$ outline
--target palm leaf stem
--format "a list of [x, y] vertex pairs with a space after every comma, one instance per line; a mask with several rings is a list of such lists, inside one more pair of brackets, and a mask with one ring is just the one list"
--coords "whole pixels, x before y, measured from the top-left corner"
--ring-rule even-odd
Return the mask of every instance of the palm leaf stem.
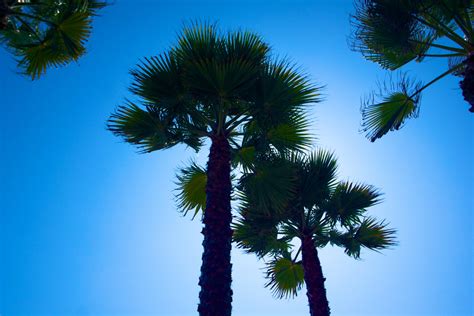
[[225, 126], [227, 127], [233, 123], [241, 117], [248, 111], [246, 110], [244, 111], [243, 111], [239, 113], [234, 116], [227, 122], [226, 122]]
[[300, 254], [302, 250], [302, 246], [300, 246], [297, 251], [293, 259], [292, 258], [293, 263], [296, 263], [297, 259]]
[[227, 125], [226, 128], [228, 130], [233, 130], [239, 126], [240, 124], [250, 120], [250, 117], [246, 115], [244, 117], [239, 120], [234, 120], [234, 122], [229, 122], [231, 121], [227, 122], [231, 124], [225, 124]]
[[412, 94], [409, 97], [410, 99], [420, 93], [431, 85], [438, 81], [444, 77], [459, 69], [463, 67], [463, 65], [462, 63], [448, 70], [435, 78], [422, 87], [418, 89]]
[[441, 1], [441, 5], [448, 11], [452, 14], [455, 22], [462, 31], [466, 37], [467, 38], [469, 39], [469, 42], [472, 38], [472, 27], [469, 26], [469, 23], [465, 24], [465, 21], [463, 21], [462, 17], [457, 14], [457, 13], [450, 9], [450, 7], [446, 5], [443, 1]]
[[459, 16], [455, 15], [454, 18], [454, 19], [456, 23], [463, 32], [466, 37], [469, 41], [472, 41], [472, 36], [473, 38], [472, 32], [472, 28], [467, 28]]
[[465, 56], [465, 54], [457, 53], [454, 53], [450, 54], [421, 54], [421, 57], [438, 57], [442, 58], [449, 57], [456, 57]]
[[443, 32], [446, 37], [450, 39], [456, 43], [460, 46], [469, 51], [471, 50], [471, 45], [464, 40], [461, 36], [442, 23], [438, 20], [432, 16], [428, 14], [429, 17], [434, 20], [437, 24], [437, 25], [431, 23], [422, 18], [419, 17], [413, 14], [413, 18], [423, 24], [439, 32]]
[[[428, 45], [432, 47], [434, 47], [442, 49], [459, 53], [465, 54], [465, 50], [462, 49], [444, 45], [433, 43], [429, 43]], [[414, 43], [421, 44], [427, 44], [427, 43], [422, 41], [410, 39], [409, 41]]]
[[237, 147], [235, 149], [239, 150], [243, 147], [239, 145], [236, 141], [231, 138], [229, 138], [229, 141]]
[[16, 20], [17, 18], [22, 24], [24, 26], [35, 36], [40, 43], [42, 43], [45, 41], [41, 39], [39, 35], [28, 23], [18, 16], [16, 16]]
[[232, 132], [232, 136], [242, 136], [247, 135], [245, 133], [237, 132]]

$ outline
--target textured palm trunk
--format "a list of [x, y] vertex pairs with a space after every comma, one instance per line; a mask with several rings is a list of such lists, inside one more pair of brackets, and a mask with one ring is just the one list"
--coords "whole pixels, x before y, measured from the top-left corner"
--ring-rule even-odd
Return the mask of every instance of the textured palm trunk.
[[307, 295], [309, 303], [310, 313], [311, 316], [328, 316], [330, 312], [329, 304], [326, 295], [326, 290], [324, 284], [325, 279], [323, 276], [321, 265], [318, 256], [317, 250], [311, 236], [303, 237], [302, 246], [302, 260], [304, 271], [304, 278], [307, 290]]
[[226, 136], [213, 136], [207, 169], [206, 206], [203, 219], [204, 227], [202, 232], [204, 236], [201, 272], [199, 283], [201, 290], [199, 296], [200, 300], [198, 311], [200, 316], [231, 316], [231, 310], [232, 295], [231, 284], [231, 240], [232, 236], [231, 223], [232, 218], [230, 201], [231, 197], [230, 160], [230, 147]]
[[463, 63], [467, 64], [463, 74], [465, 78], [460, 82], [460, 86], [462, 90], [463, 96], [464, 98], [471, 106], [469, 110], [470, 112], [474, 112], [474, 52], [471, 52]]

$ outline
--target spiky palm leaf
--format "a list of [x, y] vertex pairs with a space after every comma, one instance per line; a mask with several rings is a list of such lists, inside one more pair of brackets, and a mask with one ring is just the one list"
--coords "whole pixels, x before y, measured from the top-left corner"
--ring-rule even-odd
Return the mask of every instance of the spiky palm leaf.
[[377, 222], [374, 218], [366, 217], [359, 225], [352, 228], [346, 233], [341, 236], [339, 240], [345, 248], [345, 253], [359, 260], [362, 247], [375, 251], [378, 251], [396, 245], [397, 243], [394, 237], [396, 230], [388, 228], [388, 223], [381, 221]]
[[394, 70], [423, 55], [429, 48], [430, 43], [434, 40], [434, 36], [431, 30], [427, 28], [416, 19], [416, 15], [419, 8], [413, 1], [397, 0], [377, 0], [371, 1], [364, 0], [356, 2], [356, 12], [352, 20], [355, 31], [353, 35], [353, 48], [361, 52], [365, 58], [377, 63], [382, 67], [386, 69]]
[[269, 287], [273, 294], [278, 298], [287, 298], [296, 296], [299, 290], [303, 287], [304, 281], [304, 272], [303, 267], [300, 261], [294, 262], [289, 254], [275, 258], [268, 263], [266, 268], [268, 272], [266, 272], [268, 281], [265, 287]]
[[61, 1], [57, 0], [39, 0], [20, 4], [14, 3], [9, 7], [8, 22], [6, 28], [0, 30], [0, 41], [18, 58], [18, 66], [22, 71], [33, 79], [39, 78], [51, 67], [60, 67], [78, 59], [85, 53], [85, 43], [90, 35], [92, 18], [96, 14], [97, 10], [102, 8], [108, 4], [104, 1], [76, 0]]
[[177, 193], [176, 197], [178, 202], [178, 207], [184, 215], [191, 211], [193, 212], [193, 219], [200, 213], [204, 211], [206, 204], [206, 191], [207, 177], [206, 170], [193, 162], [188, 166], [180, 169], [177, 176]]
[[249, 216], [243, 216], [236, 221], [233, 226], [233, 239], [239, 248], [243, 249], [247, 252], [256, 254], [260, 258], [270, 254], [275, 255], [289, 250], [290, 246], [288, 238], [278, 237], [278, 217], [272, 214], [264, 214], [250, 215], [248, 212]]
[[262, 161], [258, 162], [253, 172], [245, 174], [240, 178], [240, 188], [250, 203], [249, 207], [254, 209], [254, 211], [260, 211], [271, 214], [272, 213], [284, 211], [295, 192], [295, 182], [296, 176], [295, 171], [290, 164], [286, 161], [277, 157], [269, 161]]
[[377, 204], [380, 202], [381, 193], [374, 187], [369, 185], [345, 182], [340, 182], [332, 193], [329, 201], [325, 208], [326, 213], [333, 223], [337, 223], [343, 226], [349, 226], [357, 223], [360, 219], [361, 215], [365, 213], [367, 208]]
[[390, 131], [401, 129], [407, 119], [418, 117], [419, 111], [419, 105], [421, 98], [420, 92], [422, 88], [422, 84], [410, 80], [407, 76], [402, 74], [396, 83], [391, 77], [388, 83], [379, 83], [379, 89], [364, 100], [362, 108], [362, 131], [367, 133], [368, 138], [373, 142]]
[[299, 171], [298, 174], [299, 182], [298, 193], [302, 206], [310, 209], [315, 205], [320, 206], [322, 201], [324, 201], [329, 198], [330, 193], [333, 189], [336, 182], [337, 170], [337, 162], [334, 154], [326, 150], [320, 149], [305, 157], [301, 156], [296, 162], [299, 166], [297, 167]]

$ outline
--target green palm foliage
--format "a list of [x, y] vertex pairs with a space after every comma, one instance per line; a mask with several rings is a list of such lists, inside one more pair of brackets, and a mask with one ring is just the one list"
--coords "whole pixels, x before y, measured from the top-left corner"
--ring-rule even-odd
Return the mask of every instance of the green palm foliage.
[[77, 60], [86, 52], [85, 45], [92, 28], [92, 17], [96, 15], [97, 11], [107, 5], [107, 1], [85, 0], [0, 0], [0, 42], [17, 58], [19, 70], [33, 79], [37, 79], [51, 67], [60, 67]]
[[421, 92], [447, 75], [454, 75], [463, 78], [460, 84], [465, 100], [471, 105], [470, 111], [474, 113], [474, 26], [474, 6], [472, 0], [356, 0], [356, 12], [352, 19], [354, 31], [352, 37], [353, 49], [361, 53], [366, 59], [378, 64], [384, 69], [394, 71], [413, 61], [420, 62], [432, 58], [441, 58], [447, 61], [447, 70], [426, 84], [413, 82], [403, 75], [395, 84], [384, 85], [364, 99], [362, 103], [362, 129], [370, 140], [374, 141], [391, 131], [400, 129], [408, 118], [418, 117]]
[[193, 220], [200, 212], [204, 211], [206, 204], [206, 195], [205, 191], [207, 182], [207, 177], [206, 170], [193, 162], [191, 165], [180, 169], [178, 174], [176, 183], [178, 186], [177, 190], [178, 192], [177, 196], [179, 209], [186, 215], [189, 211], [193, 211]]
[[230, 315], [231, 292], [230, 288], [231, 210], [231, 170], [240, 166], [242, 170], [253, 170], [256, 161], [263, 151], [274, 150], [281, 153], [306, 148], [311, 142], [306, 115], [306, 106], [319, 101], [318, 88], [290, 62], [273, 58], [269, 47], [257, 34], [244, 31], [223, 33], [214, 24], [191, 24], [183, 29], [175, 45], [159, 55], [143, 59], [131, 73], [133, 77], [131, 89], [137, 100], [128, 100], [113, 113], [108, 122], [108, 129], [144, 153], [166, 149], [178, 144], [184, 144], [198, 152], [207, 141], [211, 144], [208, 163], [206, 169], [193, 164], [178, 171], [178, 205], [185, 214], [191, 212], [195, 216], [203, 210], [204, 250], [200, 281], [201, 288], [199, 309], [200, 315]]
[[[337, 181], [337, 163], [333, 154], [327, 151], [320, 150], [308, 155], [298, 154], [280, 156], [269, 163], [280, 164], [282, 159], [293, 175], [284, 179], [276, 177], [271, 181], [286, 182], [293, 188], [285, 196], [284, 207], [268, 205], [250, 193], [254, 188], [245, 181], [241, 182], [242, 203], [239, 211], [240, 215], [234, 226], [234, 240], [240, 248], [261, 258], [269, 258], [267, 265], [267, 285], [278, 298], [294, 296], [305, 280], [308, 291], [308, 296], [312, 315], [329, 314], [329, 308], [318, 313], [316, 306], [324, 304], [325, 298], [318, 302], [310, 301], [324, 290], [322, 274], [320, 279], [321, 285], [307, 284], [315, 281], [308, 278], [306, 274], [313, 273], [310, 262], [304, 262], [313, 256], [317, 262], [316, 269], [319, 265], [316, 249], [330, 245], [342, 247], [347, 255], [359, 259], [363, 248], [378, 251], [396, 244], [394, 237], [395, 230], [389, 228], [384, 221], [378, 221], [367, 215], [367, 209], [381, 202], [381, 192], [372, 186], [358, 183], [342, 182]], [[244, 177], [251, 178], [258, 177], [258, 165], [256, 171], [247, 173]], [[305, 253], [304, 245], [309, 243], [309, 255]], [[309, 296], [310, 290], [316, 292]]]

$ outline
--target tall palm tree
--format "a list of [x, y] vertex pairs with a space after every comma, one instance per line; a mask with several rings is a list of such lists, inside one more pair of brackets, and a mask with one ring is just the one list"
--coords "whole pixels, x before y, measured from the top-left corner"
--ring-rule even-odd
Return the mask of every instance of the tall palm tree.
[[356, 11], [352, 19], [354, 31], [352, 41], [354, 50], [359, 51], [366, 59], [378, 63], [382, 68], [394, 71], [413, 61], [421, 62], [427, 59], [441, 58], [447, 61], [447, 70], [426, 84], [417, 83], [403, 75], [398, 82], [382, 85], [379, 90], [372, 93], [362, 102], [363, 129], [369, 139], [374, 141], [391, 131], [400, 129], [408, 118], [418, 117], [421, 92], [439, 80], [449, 75], [461, 77], [460, 85], [464, 98], [470, 105], [469, 112], [474, 112], [474, 2], [470, 0], [356, 0]]
[[49, 67], [59, 67], [75, 61], [85, 53], [85, 43], [90, 35], [92, 19], [98, 10], [107, 5], [107, 1], [89, 0], [0, 0], [0, 42], [18, 59], [18, 67], [27, 75], [34, 79], [38, 78], [45, 73]]
[[203, 255], [199, 284], [201, 288], [198, 310], [201, 316], [230, 315], [232, 298], [231, 281], [231, 189], [231, 160], [242, 165], [258, 152], [270, 147], [282, 151], [302, 148], [310, 143], [307, 121], [304, 112], [306, 106], [318, 100], [317, 88], [313, 85], [289, 63], [272, 59], [268, 45], [256, 34], [242, 31], [221, 33], [215, 25], [195, 24], [184, 28], [175, 45], [160, 55], [145, 59], [132, 71], [133, 81], [131, 90], [138, 98], [140, 105], [130, 101], [119, 107], [109, 120], [108, 127], [114, 134], [137, 146], [145, 153], [168, 148], [181, 143], [198, 151], [207, 139], [210, 143], [210, 150], [205, 177], [206, 203], [203, 218]]
[[[395, 230], [387, 228], [386, 223], [367, 216], [367, 209], [380, 201], [380, 192], [370, 185], [336, 181], [337, 164], [333, 154], [321, 150], [308, 156], [302, 155], [292, 155], [283, 161], [279, 159], [263, 162], [263, 168], [290, 168], [292, 172], [276, 181], [291, 183], [291, 190], [287, 198], [285, 207], [281, 208], [270, 203], [265, 206], [262, 202], [262, 196], [256, 196], [253, 191], [258, 181], [258, 171], [244, 175], [241, 181], [242, 197], [242, 205], [239, 219], [234, 226], [234, 239], [240, 247], [251, 253], [255, 253], [260, 258], [269, 257], [267, 268], [268, 287], [280, 298], [295, 295], [305, 282], [311, 316], [327, 316], [330, 312], [324, 284], [324, 278], [317, 249], [330, 244], [344, 248], [347, 255], [359, 258], [362, 247], [378, 251], [395, 244], [394, 236]], [[296, 239], [297, 251], [291, 251]]]

